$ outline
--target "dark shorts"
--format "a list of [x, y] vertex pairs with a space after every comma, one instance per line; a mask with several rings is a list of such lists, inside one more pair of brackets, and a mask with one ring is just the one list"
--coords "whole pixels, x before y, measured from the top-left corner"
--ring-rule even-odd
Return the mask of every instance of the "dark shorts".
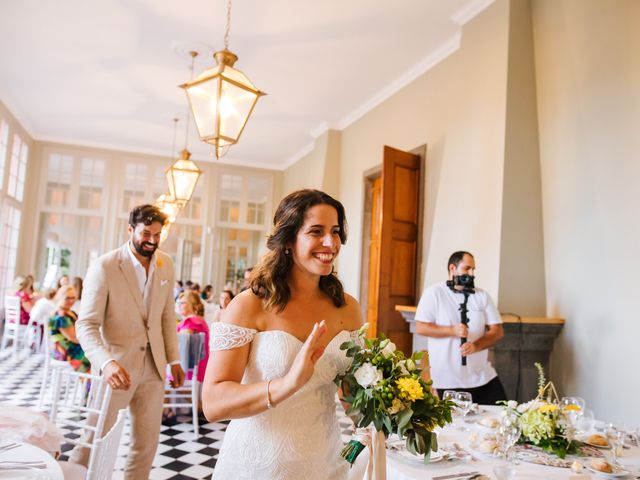
[[459, 388], [437, 389], [439, 397], [441, 398], [445, 390], [450, 390], [461, 391], [471, 393], [473, 402], [484, 405], [495, 405], [497, 401], [507, 400], [506, 394], [502, 384], [497, 375], [496, 377], [486, 384], [482, 386], [471, 388]]

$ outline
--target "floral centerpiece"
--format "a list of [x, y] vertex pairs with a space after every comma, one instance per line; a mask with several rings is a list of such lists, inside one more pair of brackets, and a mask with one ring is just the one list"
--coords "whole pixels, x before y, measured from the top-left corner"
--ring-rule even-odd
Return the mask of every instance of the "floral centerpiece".
[[520, 442], [537, 446], [549, 453], [555, 454], [563, 459], [568, 454], [574, 454], [578, 453], [577, 443], [570, 438], [571, 428], [569, 416], [576, 413], [572, 410], [578, 408], [574, 406], [561, 406], [553, 383], [546, 381], [544, 371], [540, 363], [535, 363], [538, 373], [538, 397], [528, 402], [519, 404], [515, 401], [505, 402], [507, 410], [515, 413], [519, 418], [519, 423], [522, 430]]
[[[393, 433], [406, 440], [406, 449], [416, 455], [424, 455], [424, 462], [428, 464], [431, 450], [437, 451], [437, 439], [434, 429], [451, 422], [453, 402], [441, 401], [431, 393], [431, 381], [427, 382], [420, 378], [421, 370], [417, 365], [426, 353], [416, 351], [409, 359], [388, 339], [383, 336], [371, 339], [365, 338], [367, 324], [360, 329], [358, 340], [343, 343], [340, 348], [346, 351], [347, 356], [354, 359], [350, 367], [343, 375], [336, 376], [335, 383], [343, 389], [343, 401], [349, 405], [346, 413], [356, 420], [356, 426], [363, 429], [372, 425], [386, 436]], [[342, 455], [351, 465], [364, 447], [363, 443], [354, 439], [349, 442], [342, 451]]]

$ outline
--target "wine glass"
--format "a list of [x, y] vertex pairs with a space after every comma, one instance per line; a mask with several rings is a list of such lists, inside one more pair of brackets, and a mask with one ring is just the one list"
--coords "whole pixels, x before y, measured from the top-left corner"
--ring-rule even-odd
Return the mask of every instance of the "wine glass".
[[447, 400], [455, 402], [455, 400], [457, 392], [454, 390], [446, 390], [443, 392], [442, 399], [443, 400]]
[[616, 427], [613, 423], [606, 422], [605, 425], [605, 433], [611, 447], [612, 459], [612, 464], [619, 467], [618, 460], [618, 455], [619, 449], [623, 448], [624, 438], [624, 432]]
[[496, 441], [501, 454], [505, 460], [508, 460], [508, 453], [511, 448], [519, 439], [521, 435], [521, 428], [518, 415], [512, 412], [507, 412], [501, 417], [500, 424], [495, 431], [496, 437]]
[[[457, 404], [462, 413], [462, 419], [464, 424], [466, 416], [470, 410], [472, 405], [472, 397], [471, 393], [465, 392], [457, 392], [455, 398]], [[460, 430], [467, 430], [463, 425]]]
[[578, 397], [563, 397], [560, 402], [561, 411], [566, 421], [565, 434], [569, 442], [574, 441], [579, 418], [583, 415], [585, 401]]

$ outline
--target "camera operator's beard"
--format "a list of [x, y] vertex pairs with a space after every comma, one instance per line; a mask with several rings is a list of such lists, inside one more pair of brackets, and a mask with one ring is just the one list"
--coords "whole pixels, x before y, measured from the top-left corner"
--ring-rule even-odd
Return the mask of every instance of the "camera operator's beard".
[[[142, 256], [147, 257], [152, 257], [159, 245], [148, 242], [142, 242], [138, 243], [135, 239], [132, 239], [132, 243], [137, 253]], [[145, 250], [143, 246], [153, 247], [153, 250]]]

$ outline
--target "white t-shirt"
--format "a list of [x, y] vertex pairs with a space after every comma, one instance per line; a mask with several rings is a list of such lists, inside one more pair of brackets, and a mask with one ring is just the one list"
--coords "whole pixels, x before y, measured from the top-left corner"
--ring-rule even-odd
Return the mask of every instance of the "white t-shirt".
[[[488, 349], [467, 356], [467, 366], [462, 366], [460, 349], [461, 343], [460, 337], [446, 337], [442, 338], [428, 337], [428, 347], [432, 378], [435, 387], [442, 389], [469, 388], [483, 386], [498, 375], [488, 360]], [[425, 290], [416, 309], [415, 320], [440, 326], [452, 326], [460, 323], [461, 317], [459, 307], [464, 300], [463, 293], [455, 293], [448, 288], [444, 281], [430, 287]], [[469, 331], [467, 341], [472, 342], [485, 335], [485, 325], [502, 324], [500, 315], [488, 294], [483, 290], [476, 288], [476, 293], [469, 296], [468, 307]]]

